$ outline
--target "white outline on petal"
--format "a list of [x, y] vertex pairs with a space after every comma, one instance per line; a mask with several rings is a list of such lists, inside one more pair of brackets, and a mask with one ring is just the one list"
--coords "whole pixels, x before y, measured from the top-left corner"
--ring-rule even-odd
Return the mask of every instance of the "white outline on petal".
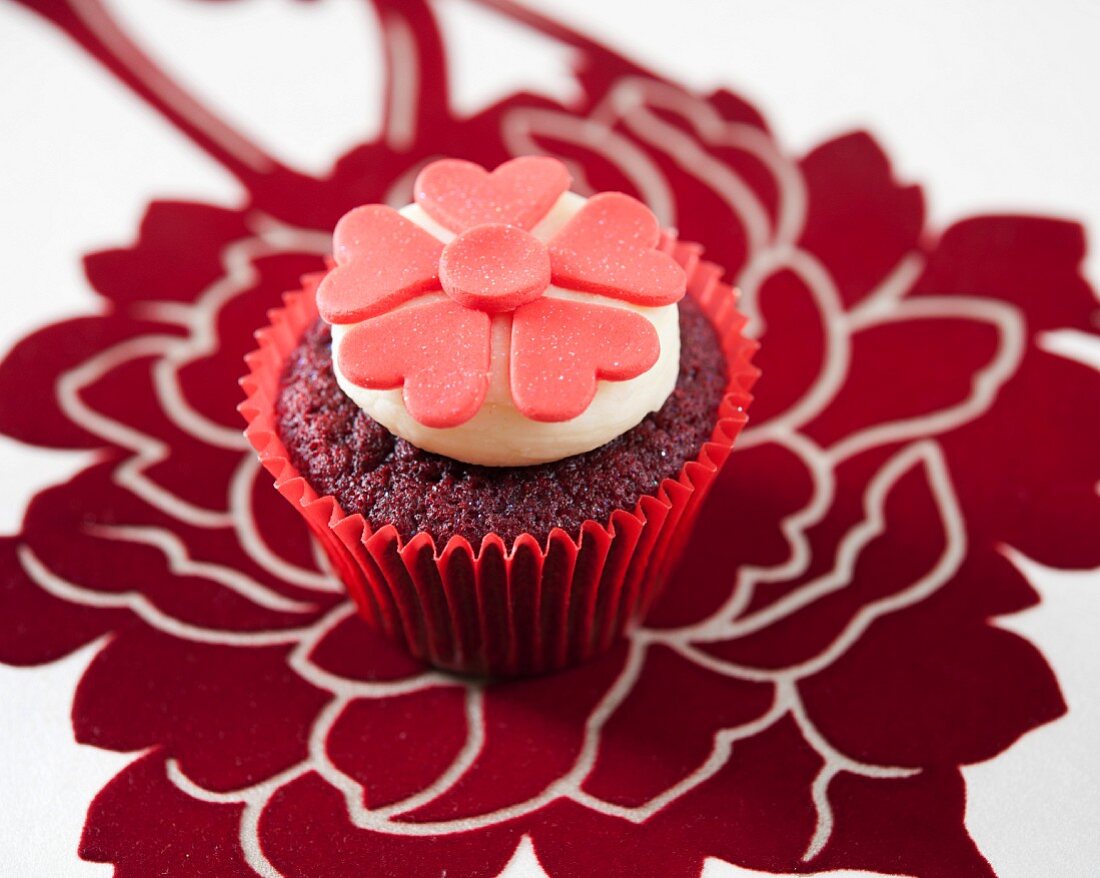
[[823, 758], [824, 762], [812, 785], [811, 793], [816, 815], [815, 830], [802, 856], [803, 862], [809, 862], [821, 853], [831, 836], [834, 824], [834, 816], [828, 790], [832, 780], [840, 773], [846, 772], [869, 778], [901, 779], [915, 776], [921, 772], [921, 768], [876, 765], [856, 760], [842, 753], [826, 740], [810, 719], [795, 684], [791, 683], [789, 697], [791, 701], [790, 711], [805, 741]]
[[59, 377], [56, 393], [59, 407], [72, 422], [110, 443], [133, 451], [135, 455], [115, 469], [114, 481], [162, 511], [192, 526], [211, 528], [233, 526], [229, 512], [209, 510], [187, 502], [148, 479], [143, 472], [170, 456], [170, 449], [162, 441], [89, 408], [80, 397], [80, 392], [123, 364], [146, 357], [158, 357], [152, 368], [158, 401], [169, 420], [196, 439], [219, 448], [243, 449], [247, 446], [241, 433], [210, 421], [188, 405], [178, 384], [178, 371], [192, 361], [217, 351], [217, 314], [225, 304], [260, 278], [252, 262], [256, 257], [290, 250], [307, 253], [325, 252], [330, 242], [329, 236], [283, 225], [259, 214], [252, 221], [258, 236], [237, 240], [227, 245], [221, 257], [224, 275], [204, 291], [193, 304], [174, 302], [148, 302], [134, 308], [137, 315], [183, 326], [188, 330], [187, 336], [149, 335], [127, 340], [102, 351]]
[[[682, 115], [686, 95], [671, 86], [640, 78], [629, 78], [618, 81], [590, 117], [610, 128], [620, 119], [637, 137], [667, 154], [681, 169], [702, 182], [722, 199], [739, 220], [745, 232], [750, 256], [764, 248], [773, 237], [771, 218], [753, 190], [730, 167], [716, 159], [683, 131], [663, 121], [647, 109], [646, 104], [651, 103]], [[703, 116], [697, 108], [693, 119], [713, 136], [705, 138], [711, 142], [726, 142], [726, 128], [717, 115]], [[783, 168], [776, 181], [791, 180], [791, 175]], [[738, 130], [733, 145], [741, 146], [744, 139], [742, 131]]]
[[680, 168], [698, 179], [709, 179], [714, 185], [713, 189], [738, 216], [747, 235], [749, 254], [757, 252], [765, 246], [771, 234], [771, 222], [765, 209], [749, 186], [726, 165], [718, 161], [686, 134], [677, 128], [662, 121], [658, 117], [638, 106], [623, 117], [627, 126], [634, 134], [658, 147], [677, 163]]
[[331, 235], [285, 226], [263, 215], [256, 215], [249, 220], [257, 235], [233, 241], [222, 250], [221, 259], [223, 274], [190, 303], [169, 301], [147, 301], [134, 306], [134, 314], [150, 319], [179, 325], [187, 329], [188, 335], [165, 350], [153, 369], [156, 391], [166, 414], [172, 422], [197, 439], [218, 448], [243, 450], [249, 447], [240, 429], [227, 427], [208, 418], [197, 411], [185, 400], [179, 380], [179, 372], [192, 362], [216, 353], [219, 346], [217, 322], [219, 312], [230, 301], [259, 282], [260, 274], [254, 263], [256, 259], [289, 251], [325, 256], [331, 248]]
[[765, 731], [776, 723], [788, 711], [776, 696], [767, 711], [758, 718], [736, 726], [725, 728], [715, 733], [711, 750], [706, 758], [696, 769], [660, 794], [637, 806], [625, 806], [603, 800], [580, 789], [575, 790], [570, 797], [579, 803], [608, 816], [616, 816], [634, 823], [641, 823], [669, 804], [697, 787], [715, 775], [728, 763], [735, 743], [755, 736]]
[[[832, 779], [839, 771], [850, 771], [868, 777], [908, 777], [921, 769], [866, 764], [845, 755], [828, 744], [812, 724], [797, 691], [797, 681], [820, 672], [842, 657], [876, 619], [924, 601], [946, 584], [962, 565], [967, 547], [965, 525], [939, 445], [929, 439], [906, 446], [886, 462], [875, 475], [864, 496], [865, 518], [847, 533], [841, 543], [833, 570], [750, 616], [716, 625], [716, 616], [696, 628], [691, 626], [671, 631], [640, 629], [634, 637], [667, 645], [691, 662], [720, 674], [747, 681], [777, 685], [777, 698], [795, 718], [805, 739], [825, 761], [812, 790], [817, 817], [814, 833], [803, 858], [808, 861], [822, 851], [832, 831], [832, 812], [827, 793]], [[891, 488], [917, 465], [922, 466], [944, 529], [945, 545], [933, 568], [906, 588], [862, 606], [832, 642], [815, 657], [782, 669], [753, 668], [719, 659], [694, 646], [696, 642], [736, 639], [775, 624], [850, 583], [859, 552], [886, 530], [885, 505]]]
[[454, 677], [433, 670], [425, 670], [413, 676], [393, 680], [369, 681], [347, 678], [325, 670], [310, 660], [309, 656], [322, 640], [341, 623], [356, 615], [355, 606], [350, 601], [337, 605], [305, 632], [287, 659], [288, 665], [302, 678], [318, 688], [326, 690], [347, 701], [359, 698], [380, 698], [406, 694], [435, 686], [459, 684]]
[[[129, 449], [134, 455], [115, 467], [112, 477], [116, 483], [159, 510], [187, 524], [205, 528], [233, 527], [243, 548], [262, 567], [291, 584], [316, 591], [338, 593], [341, 587], [330, 576], [298, 567], [276, 557], [262, 541], [248, 503], [240, 506], [240, 471], [259, 468], [240, 431], [217, 424], [193, 409], [185, 400], [179, 382], [179, 371], [190, 363], [218, 350], [217, 320], [221, 309], [232, 299], [258, 282], [260, 275], [253, 262], [258, 257], [284, 252], [321, 253], [329, 249], [330, 235], [287, 226], [259, 213], [249, 219], [256, 236], [233, 241], [224, 248], [221, 258], [224, 273], [191, 303], [147, 301], [134, 307], [135, 315], [181, 326], [188, 332], [185, 336], [148, 335], [131, 339], [106, 349], [60, 376], [56, 391], [59, 407], [72, 422], [114, 445]], [[157, 357], [151, 368], [156, 396], [168, 420], [196, 439], [218, 448], [242, 450], [242, 462], [230, 483], [226, 511], [206, 509], [185, 500], [146, 477], [144, 471], [170, 457], [171, 449], [163, 441], [93, 410], [83, 402], [79, 393], [119, 366], [146, 357]], [[275, 603], [289, 600], [271, 591]]]
[[467, 735], [465, 743], [448, 768], [430, 785], [418, 793], [398, 802], [376, 809], [375, 814], [386, 817], [408, 813], [439, 798], [459, 782], [480, 755], [485, 743], [484, 708], [483, 691], [480, 686], [468, 686], [465, 698], [465, 712]]
[[800, 433], [780, 433], [772, 442], [798, 456], [804, 463], [813, 483], [811, 495], [805, 506], [780, 520], [778, 527], [789, 548], [789, 554], [783, 562], [769, 566], [744, 565], [738, 570], [737, 579], [728, 599], [707, 619], [677, 629], [661, 629], [660, 634], [672, 638], [680, 636], [702, 639], [717, 634], [726, 620], [737, 618], [751, 602], [758, 584], [788, 581], [801, 575], [807, 568], [812, 558], [808, 530], [826, 516], [834, 498], [835, 488], [835, 475], [832, 468], [825, 463], [823, 451], [817, 444]]
[[803, 396], [782, 414], [758, 427], [748, 427], [738, 439], [741, 449], [775, 440], [780, 436], [791, 433], [825, 409], [842, 386], [850, 360], [851, 339], [844, 322], [840, 294], [823, 264], [809, 252], [793, 246], [783, 246], [764, 251], [747, 265], [738, 280], [742, 295], [739, 306], [749, 319], [746, 329], [750, 334], [761, 335], [765, 328], [758, 301], [759, 289], [767, 279], [782, 270], [790, 270], [801, 279], [818, 309], [824, 334], [821, 370]]
[[119, 366], [143, 358], [161, 355], [180, 341], [179, 337], [148, 335], [124, 341], [104, 350], [60, 376], [56, 389], [57, 402], [62, 411], [70, 421], [112, 444], [132, 451], [133, 455], [116, 467], [113, 473], [114, 481], [159, 510], [187, 524], [198, 527], [213, 528], [232, 526], [229, 515], [226, 511], [207, 509], [183, 500], [146, 477], [144, 471], [170, 457], [170, 448], [162, 441], [103, 415], [87, 406], [80, 397], [80, 392]]
[[[624, 117], [647, 104], [681, 116], [691, 124], [700, 140], [713, 145], [733, 147], [753, 155], [771, 171], [780, 196], [779, 217], [773, 235], [766, 213], [757, 221], [766, 234], [760, 240], [761, 245], [770, 237], [776, 245], [796, 241], [803, 229], [807, 206], [806, 187], [797, 164], [779, 151], [775, 142], [768, 134], [755, 126], [726, 120], [708, 103], [669, 84], [642, 77], [624, 77], [615, 84], [592, 115], [612, 125], [615, 117]], [[735, 197], [726, 201], [743, 220], [747, 205]], [[687, 164], [684, 168], [710, 187], [713, 180], [695, 172], [698, 166]], [[739, 194], [748, 187], [738, 177], [731, 191]], [[752, 199], [759, 207], [759, 201], [749, 189]]]
[[18, 556], [23, 570], [32, 581], [53, 597], [76, 605], [104, 609], [125, 609], [132, 612], [153, 628], [178, 639], [200, 643], [230, 646], [258, 647], [294, 643], [306, 629], [285, 629], [250, 631], [219, 630], [201, 627], [181, 621], [163, 612], [142, 594], [134, 592], [109, 593], [92, 590], [75, 584], [51, 572], [26, 543], [18, 545]]
[[942, 555], [928, 576], [941, 586], [958, 569], [965, 555], [966, 545], [965, 527], [939, 446], [926, 440], [907, 446], [890, 458], [875, 474], [864, 493], [864, 519], [846, 534], [838, 547], [835, 565], [829, 572], [799, 587], [787, 595], [750, 615], [733, 619], [720, 629], [690, 638], [695, 641], [744, 637], [782, 621], [807, 606], [849, 585], [853, 580], [855, 566], [867, 545], [886, 532], [886, 502], [890, 492], [903, 477], [919, 464], [923, 464], [931, 492], [945, 529], [945, 545]]
[[977, 418], [990, 408], [1002, 386], [1015, 374], [1024, 355], [1026, 343], [1025, 321], [1018, 309], [1003, 302], [964, 296], [921, 296], [896, 303], [890, 312], [877, 308], [848, 317], [848, 324], [853, 330], [905, 320], [954, 318], [986, 322], [998, 329], [998, 345], [992, 361], [973, 375], [970, 395], [963, 402], [927, 415], [900, 419], [866, 428], [838, 442], [827, 450], [829, 460], [838, 463], [871, 448], [928, 435], [940, 435]]
[[390, 70], [388, 81], [390, 89], [387, 106], [387, 118], [384, 126], [386, 143], [392, 149], [398, 152], [406, 152], [416, 137], [417, 104], [419, 88], [420, 67], [417, 44], [409, 24], [402, 15], [388, 14], [383, 17], [382, 28], [386, 46], [387, 63]]
[[195, 783], [183, 771], [176, 759], [168, 759], [166, 763], [166, 777], [172, 784], [195, 800], [215, 804], [243, 804], [238, 835], [244, 857], [248, 865], [262, 878], [284, 878], [284, 874], [273, 865], [263, 853], [259, 835], [259, 822], [271, 797], [277, 790], [307, 774], [310, 770], [305, 763], [294, 766], [251, 787], [222, 793], [209, 790]]
[[241, 462], [235, 471], [230, 483], [229, 496], [229, 507], [238, 541], [246, 554], [263, 569], [286, 582], [304, 589], [333, 594], [341, 594], [344, 590], [343, 586], [327, 567], [327, 560], [317, 541], [311, 539], [311, 545], [314, 549], [316, 562], [323, 572], [314, 571], [292, 564], [274, 553], [267, 545], [259, 531], [252, 511], [251, 494], [256, 476], [263, 471], [258, 457], [249, 450], [242, 455]]
[[[509, 111], [502, 120], [502, 136], [510, 152], [515, 155], [546, 152], [532, 137], [532, 132], [564, 141], [576, 143], [604, 156], [628, 177], [646, 203], [664, 226], [676, 225], [675, 202], [663, 174], [644, 151], [620, 134], [600, 122], [552, 110], [523, 108]], [[585, 179], [582, 169], [573, 161], [563, 158], [579, 188], [583, 188]]]
[[183, 576], [193, 576], [217, 583], [256, 605], [270, 610], [295, 613], [311, 613], [317, 609], [316, 605], [297, 601], [283, 596], [237, 570], [220, 564], [198, 561], [191, 558], [183, 541], [167, 529], [148, 526], [91, 525], [84, 528], [86, 533], [107, 540], [129, 542], [148, 546], [157, 549], [166, 558], [170, 572]]

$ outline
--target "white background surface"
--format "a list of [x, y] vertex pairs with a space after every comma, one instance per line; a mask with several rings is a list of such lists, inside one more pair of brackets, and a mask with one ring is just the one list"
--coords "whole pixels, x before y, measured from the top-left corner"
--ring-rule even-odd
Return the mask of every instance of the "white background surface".
[[[1092, 2], [933, 2], [701, 0], [645, 4], [627, 0], [540, 0], [533, 4], [607, 40], [660, 71], [699, 89], [725, 85], [758, 104], [788, 149], [801, 154], [832, 135], [867, 125], [883, 143], [900, 178], [923, 183], [933, 226], [982, 211], [1015, 209], [1079, 218], [1100, 235], [1100, 52], [1100, 4]], [[49, 27], [24, 10], [5, 4], [0, 9], [0, 260], [6, 284], [0, 350], [42, 322], [97, 308], [80, 272], [78, 254], [131, 241], [144, 205], [153, 197], [184, 196], [232, 206], [241, 195], [236, 183]], [[156, 58], [280, 159], [317, 173], [337, 154], [377, 129], [380, 77], [372, 19], [363, 0], [247, 0], [227, 5], [166, 0], [113, 0], [109, 3]], [[1038, 730], [990, 763], [968, 768], [968, 827], [1002, 878], [1093, 877], [1100, 862], [1100, 656], [1092, 632], [1100, 615], [1100, 571], [1066, 574], [1027, 569], [1043, 596], [1042, 606], [999, 623], [1039, 644], [1058, 675], [1071, 710], [1068, 717]], [[72, 690], [94, 650], [85, 649], [46, 670], [0, 670], [0, 874], [25, 876], [105, 876], [111, 867], [78, 862], [74, 854], [87, 802], [131, 757], [76, 746], [68, 722]], [[459, 109], [470, 111], [521, 85], [562, 99], [569, 96], [568, 53], [496, 24], [491, 15], [454, 0], [442, 0], [446, 34], [459, 49], [454, 74]], [[0, 475], [8, 505], [0, 511], [0, 532], [17, 531], [24, 503], [35, 491], [80, 469], [86, 455], [39, 452], [0, 437]], [[524, 875], [533, 869], [529, 852], [520, 851], [509, 872]], [[712, 863], [708, 877], [753, 874]], [[1096, 348], [1076, 345], [1073, 354], [1100, 363]], [[1088, 273], [1095, 286], [1100, 260], [1091, 256]]]

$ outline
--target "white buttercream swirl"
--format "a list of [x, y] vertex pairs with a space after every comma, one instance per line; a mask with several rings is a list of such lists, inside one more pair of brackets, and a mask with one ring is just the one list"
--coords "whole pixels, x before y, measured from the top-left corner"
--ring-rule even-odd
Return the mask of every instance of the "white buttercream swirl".
[[[677, 306], [643, 307], [600, 296], [550, 286], [545, 296], [582, 301], [634, 311], [650, 321], [657, 331], [661, 352], [655, 365], [643, 374], [625, 381], [599, 380], [594, 400], [582, 414], [566, 422], [538, 422], [519, 413], [512, 400], [508, 383], [510, 314], [493, 317], [491, 377], [487, 399], [474, 417], [456, 428], [428, 428], [414, 419], [405, 408], [401, 389], [373, 390], [353, 384], [339, 371], [339, 345], [353, 325], [332, 325], [333, 369], [340, 388], [365, 412], [392, 433], [422, 449], [474, 464], [490, 466], [522, 466], [548, 462], [593, 450], [630, 430], [651, 412], [660, 409], [675, 387], [679, 369], [680, 338]], [[564, 193], [531, 233], [546, 242], [584, 205], [586, 198], [571, 192]], [[445, 243], [455, 235], [431, 219], [420, 207], [414, 204], [401, 209], [400, 213]]]

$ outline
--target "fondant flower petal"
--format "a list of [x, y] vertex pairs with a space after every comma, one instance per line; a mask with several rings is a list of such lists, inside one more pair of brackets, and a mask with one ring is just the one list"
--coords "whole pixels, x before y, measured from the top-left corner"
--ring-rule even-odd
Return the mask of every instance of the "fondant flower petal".
[[686, 278], [683, 270], [670, 255], [656, 249], [660, 236], [660, 227], [654, 215], [644, 204], [622, 193], [611, 192], [593, 196], [550, 242], [553, 282], [561, 286], [607, 296], [645, 306], [661, 306], [678, 302], [685, 293]]
[[540, 421], [565, 421], [580, 415], [590, 404], [595, 394], [598, 379], [626, 380], [643, 373], [655, 365], [660, 353], [660, 343], [653, 325], [637, 312], [561, 299], [543, 298], [521, 307], [514, 313], [511, 346], [510, 382], [513, 399], [518, 410], [529, 418]]
[[356, 208], [343, 216], [336, 227], [334, 235], [334, 256], [338, 266], [322, 280], [317, 293], [318, 309], [328, 323], [354, 323], [386, 312], [424, 292], [439, 289], [438, 264], [443, 245], [431, 235], [386, 205], [373, 204]]
[[459, 232], [486, 223], [503, 223], [529, 230], [548, 212], [558, 198], [569, 188], [571, 178], [564, 164], [556, 159], [543, 156], [525, 156], [503, 163], [490, 173], [473, 162], [451, 159], [436, 161], [424, 168], [417, 178], [414, 189], [416, 202], [435, 220], [452, 231]]
[[428, 427], [441, 428], [458, 426], [473, 417], [479, 409], [488, 389], [490, 361], [490, 317], [483, 312], [465, 308], [447, 299], [442, 299], [414, 305], [366, 321], [352, 328], [340, 343], [337, 362], [343, 375], [354, 384], [373, 389], [390, 389], [402, 386], [406, 409], [420, 423]]

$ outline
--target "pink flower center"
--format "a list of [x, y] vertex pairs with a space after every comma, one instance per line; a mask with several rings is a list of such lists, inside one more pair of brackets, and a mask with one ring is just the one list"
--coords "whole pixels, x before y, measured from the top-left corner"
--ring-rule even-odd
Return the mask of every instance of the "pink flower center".
[[531, 234], [517, 227], [503, 224], [484, 224], [465, 231], [454, 239], [444, 248], [439, 261], [439, 279], [446, 294], [465, 307], [491, 313], [509, 312], [539, 298], [551, 282], [551, 263], [548, 247]]

